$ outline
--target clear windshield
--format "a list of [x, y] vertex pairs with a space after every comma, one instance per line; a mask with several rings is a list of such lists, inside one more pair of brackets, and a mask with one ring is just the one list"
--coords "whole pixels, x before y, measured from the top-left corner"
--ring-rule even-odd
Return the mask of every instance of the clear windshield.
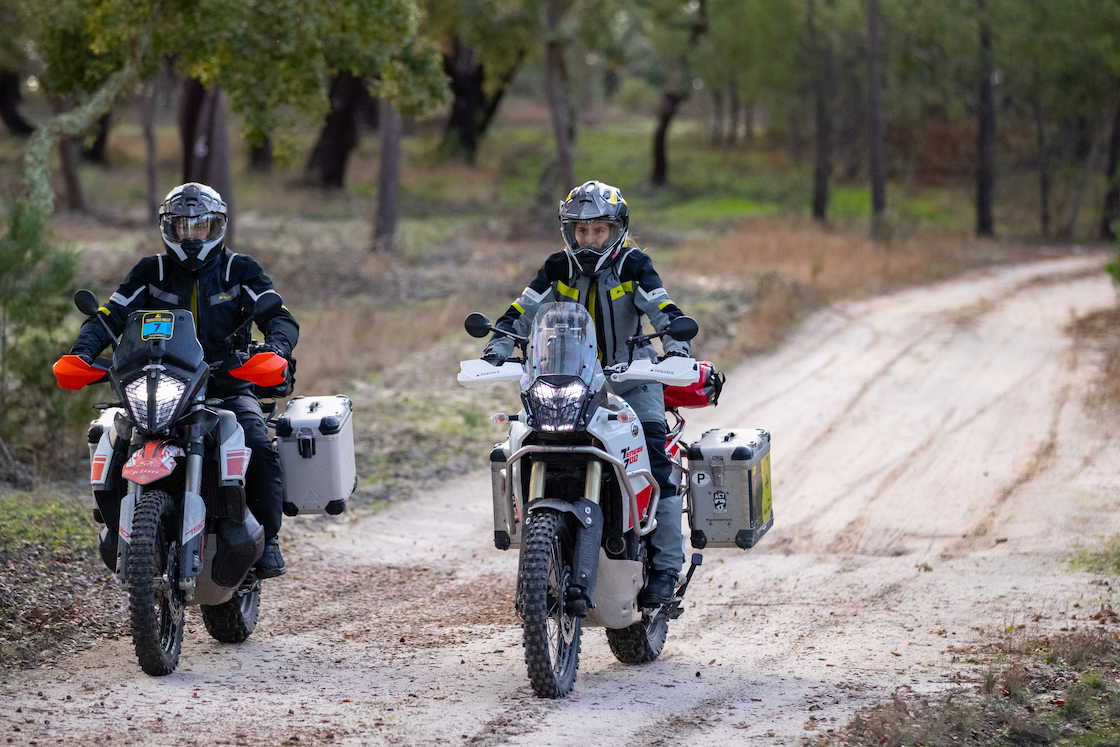
[[528, 370], [532, 379], [547, 375], [565, 375], [579, 377], [585, 384], [590, 385], [596, 369], [596, 348], [595, 327], [593, 319], [584, 307], [575, 303], [552, 303], [542, 305], [537, 309], [528, 355]]

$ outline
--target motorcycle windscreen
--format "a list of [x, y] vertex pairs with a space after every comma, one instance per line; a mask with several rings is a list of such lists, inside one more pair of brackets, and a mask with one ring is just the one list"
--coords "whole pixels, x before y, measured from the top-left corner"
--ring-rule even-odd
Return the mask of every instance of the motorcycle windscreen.
[[120, 342], [114, 353], [113, 364], [116, 370], [121, 371], [130, 363], [152, 357], [166, 357], [192, 371], [197, 370], [203, 361], [203, 349], [197, 338], [193, 316], [189, 311], [177, 309], [169, 311], [137, 311], [130, 314], [121, 335]]
[[594, 321], [586, 309], [577, 303], [546, 303], [539, 307], [535, 317], [528, 355], [528, 372], [532, 380], [542, 376], [570, 376], [578, 378], [586, 385], [590, 385], [596, 369], [597, 353]]

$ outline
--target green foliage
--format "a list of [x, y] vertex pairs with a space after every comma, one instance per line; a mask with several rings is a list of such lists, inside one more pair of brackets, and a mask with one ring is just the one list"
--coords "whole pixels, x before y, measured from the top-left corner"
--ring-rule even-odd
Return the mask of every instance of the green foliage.
[[59, 389], [51, 371], [52, 364], [69, 348], [70, 331], [64, 323], [71, 308], [67, 297], [73, 292], [77, 255], [46, 243], [43, 239], [44, 222], [41, 213], [25, 201], [8, 209], [6, 232], [0, 239], [0, 435], [6, 442], [32, 455], [38, 465], [45, 466], [60, 458], [70, 464], [81, 421], [88, 420], [88, 399]]
[[[1076, 552], [1071, 561], [1071, 567], [1076, 570], [1085, 570], [1112, 575], [1120, 575], [1120, 535], [1115, 535], [1096, 547], [1092, 548], [1083, 548]], [[1108, 264], [1109, 271], [1113, 274], [1114, 282], [1120, 284], [1117, 274], [1120, 270], [1120, 262]]]
[[75, 499], [62, 499], [58, 496], [41, 496], [35, 493], [16, 492], [0, 496], [0, 550], [9, 549], [25, 544], [41, 545], [51, 549], [63, 549], [78, 537], [83, 544], [87, 544], [91, 529], [89, 510]]
[[[46, 64], [46, 77], [52, 90], [90, 99], [110, 81], [110, 76], [131, 67], [141, 79], [153, 77], [162, 60], [173, 59], [179, 72], [226, 91], [233, 110], [243, 116], [246, 137], [256, 144], [279, 129], [278, 140], [296, 123], [297, 113], [320, 119], [328, 108], [327, 91], [332, 74], [345, 69], [374, 82], [371, 92], [389, 99], [403, 115], [421, 116], [446, 99], [446, 87], [436, 46], [419, 35], [421, 13], [417, 0], [331, 0], [310, 4], [296, 0], [208, 0], [191, 4], [167, 0], [30, 0], [22, 7], [30, 36]], [[28, 169], [28, 181], [43, 181], [42, 168]], [[95, 112], [95, 117], [111, 106], [115, 93]]]

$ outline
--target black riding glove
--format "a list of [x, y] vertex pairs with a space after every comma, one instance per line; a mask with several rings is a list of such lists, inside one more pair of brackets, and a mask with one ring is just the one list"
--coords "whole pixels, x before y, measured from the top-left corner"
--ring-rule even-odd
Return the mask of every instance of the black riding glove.
[[506, 356], [494, 351], [490, 351], [484, 353], [480, 359], [496, 367], [502, 366], [507, 359]]

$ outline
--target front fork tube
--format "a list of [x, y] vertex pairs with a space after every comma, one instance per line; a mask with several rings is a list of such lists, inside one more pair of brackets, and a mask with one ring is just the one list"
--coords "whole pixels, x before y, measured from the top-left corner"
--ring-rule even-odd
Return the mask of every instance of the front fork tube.
[[142, 494], [143, 486], [129, 482], [129, 492], [121, 499], [118, 527], [117, 556], [115, 574], [117, 580], [123, 583], [127, 580], [128, 572], [128, 565], [135, 507]]
[[576, 534], [573, 562], [573, 585], [580, 590], [589, 609], [594, 608], [598, 566], [602, 541], [604, 520], [600, 502], [600, 495], [602, 475], [602, 463], [594, 459], [588, 462], [586, 467], [584, 497], [577, 501], [575, 515], [580, 526]]
[[190, 441], [187, 445], [185, 484], [184, 489], [179, 588], [184, 591], [187, 602], [192, 599], [198, 576], [202, 572], [206, 516], [205, 504], [200, 494], [201, 488], [203, 457], [203, 444], [200, 438], [197, 443]]

